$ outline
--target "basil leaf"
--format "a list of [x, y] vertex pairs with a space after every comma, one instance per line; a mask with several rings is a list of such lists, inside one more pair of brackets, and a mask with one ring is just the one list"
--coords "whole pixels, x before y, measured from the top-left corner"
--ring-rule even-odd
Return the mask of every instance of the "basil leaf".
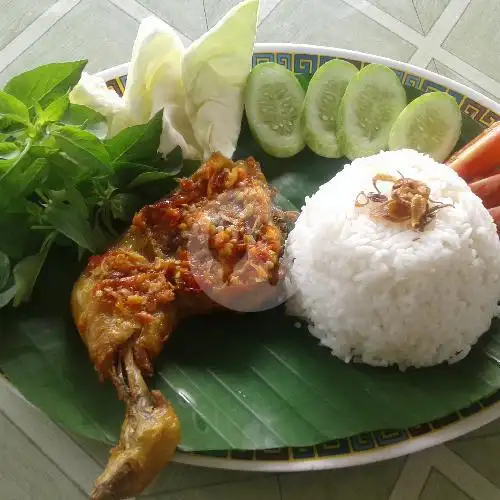
[[37, 254], [29, 256], [20, 261], [14, 268], [13, 273], [16, 291], [14, 302], [14, 306], [17, 306], [23, 302], [28, 301], [31, 296], [34, 286], [54, 240], [56, 236], [55, 232], [48, 235], [44, 241], [40, 250]]
[[166, 172], [155, 171], [153, 172], [144, 172], [138, 175], [128, 186], [129, 189], [135, 188], [142, 185], [174, 177], [176, 173]]
[[94, 238], [92, 229], [88, 220], [73, 212], [71, 206], [65, 205], [58, 205], [50, 208], [45, 214], [45, 220], [58, 231], [81, 247], [95, 253], [96, 246], [93, 240]]
[[43, 144], [39, 144], [31, 147], [30, 152], [31, 156], [35, 157], [36, 158], [48, 158], [58, 153], [58, 149], [50, 146], [49, 144], [45, 145]]
[[61, 186], [61, 182], [65, 183], [73, 179], [77, 184], [81, 176], [87, 173], [86, 165], [80, 165], [63, 152], [59, 151], [48, 158], [51, 166], [51, 177], [54, 177], [53, 182], [49, 182], [49, 189], [55, 189], [54, 185]]
[[60, 97], [66, 94], [78, 83], [82, 72], [87, 63], [86, 60], [72, 62], [47, 64], [21, 74], [12, 78], [5, 87], [4, 91], [20, 100], [29, 108], [33, 107], [37, 101], [43, 108]]
[[94, 233], [92, 228], [88, 219], [88, 211], [82, 209], [82, 205], [77, 198], [77, 192], [73, 192], [69, 197], [65, 192], [66, 201], [52, 199], [46, 208], [43, 215], [43, 220], [76, 244], [94, 253], [97, 246], [98, 246], [94, 240]]
[[11, 198], [19, 198], [25, 196], [35, 189], [36, 186], [43, 183], [48, 174], [47, 168], [48, 164], [47, 160], [43, 158], [37, 158], [21, 173], [20, 177], [11, 193]]
[[133, 194], [127, 193], [118, 193], [111, 198], [110, 203], [110, 209], [112, 214], [114, 218], [124, 221], [128, 222], [141, 205], [140, 198]]
[[3, 171], [4, 172], [9, 168], [10, 168], [13, 163], [13, 161], [11, 158], [10, 160], [4, 159], [0, 159], [0, 175], [3, 175]]
[[5, 206], [9, 199], [15, 198], [13, 190], [15, 190], [16, 183], [21, 181], [23, 171], [30, 165], [31, 161], [29, 154], [29, 144], [22, 153], [13, 160], [2, 160], [5, 162], [4, 167], [0, 169], [0, 206]]
[[89, 211], [87, 206], [85, 200], [79, 191], [72, 186], [68, 186], [65, 191], [66, 191], [66, 199], [71, 205], [73, 209], [80, 215], [84, 218], [89, 218]]
[[[15, 158], [20, 154], [20, 150], [18, 148], [14, 143], [10, 142], [2, 142], [4, 143], [0, 143], [0, 159], [3, 160], [11, 160]], [[1, 167], [0, 165], [0, 169], [1, 171]]]
[[29, 119], [29, 113], [28, 109], [25, 104], [15, 97], [5, 92], [0, 91], [0, 118], [7, 118], [14, 121], [27, 124], [30, 120]]
[[86, 106], [74, 104], [70, 104], [70, 105], [66, 112], [60, 121], [65, 124], [76, 126], [91, 133], [100, 139], [104, 139], [107, 135], [108, 131], [108, 125], [105, 117], [96, 111]]
[[23, 173], [22, 180], [18, 189], [18, 196], [27, 196], [38, 186], [44, 183], [49, 175], [49, 161], [45, 158], [36, 158]]
[[113, 165], [114, 167], [114, 174], [112, 178], [112, 182], [116, 187], [121, 188], [125, 188], [137, 177], [143, 173], [156, 172], [156, 170], [151, 166], [138, 163], [120, 162]]
[[28, 252], [35, 251], [37, 247], [34, 240], [40, 236], [34, 233], [30, 228], [30, 218], [26, 213], [20, 214], [8, 214], [4, 212], [0, 216], [0, 234], [9, 236], [0, 238], [0, 250], [9, 256], [12, 260], [17, 260], [23, 257]]
[[113, 163], [126, 162], [147, 162], [153, 160], [156, 156], [160, 141], [163, 119], [162, 121], [163, 111], [161, 110], [146, 124], [129, 127], [123, 130], [115, 136], [105, 142], [108, 151]]
[[[35, 128], [30, 124], [27, 126], [18, 122], [13, 122], [9, 120], [5, 119], [0, 119], [0, 129], [2, 129], [2, 134], [5, 138], [6, 141], [13, 142], [18, 142], [20, 146], [27, 140], [28, 136], [28, 132], [30, 132]], [[2, 128], [2, 120], [5, 126]]]
[[11, 286], [11, 287], [0, 293], [0, 309], [4, 307], [9, 304], [14, 297], [15, 297], [17, 289], [15, 284]]
[[69, 98], [67, 94], [65, 94], [52, 102], [44, 109], [41, 110], [38, 114], [39, 121], [43, 124], [51, 122], [55, 122], [61, 119], [65, 113], [69, 106]]
[[104, 144], [94, 135], [89, 132], [85, 131], [73, 126], [63, 126], [55, 129], [52, 133], [55, 138], [57, 146], [73, 160], [79, 164], [84, 165], [97, 171], [110, 170], [110, 156]]
[[47, 166], [49, 161], [43, 158], [37, 158], [33, 160], [28, 156], [18, 162], [0, 177], [0, 187], [2, 194], [2, 198], [0, 201], [0, 206], [6, 207], [10, 204], [11, 200], [16, 200], [28, 194], [48, 176]]
[[11, 274], [10, 261], [9, 257], [4, 253], [0, 251], [0, 290], [3, 290], [7, 283]]

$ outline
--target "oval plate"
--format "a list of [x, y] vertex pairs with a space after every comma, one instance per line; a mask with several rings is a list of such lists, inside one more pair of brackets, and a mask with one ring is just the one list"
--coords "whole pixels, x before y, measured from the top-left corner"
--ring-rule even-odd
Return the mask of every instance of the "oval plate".
[[[309, 447], [262, 450], [226, 450], [198, 453], [177, 452], [174, 461], [181, 463], [200, 466], [226, 469], [277, 472], [287, 472], [339, 468], [365, 464], [411, 454], [461, 436], [495, 420], [500, 417], [500, 390], [494, 395], [446, 417], [411, 428], [371, 432], [335, 440]], [[429, 71], [408, 64], [377, 56], [349, 50], [307, 45], [256, 43], [253, 59], [253, 65], [263, 62], [276, 62], [297, 73], [314, 73], [318, 67], [333, 58], [345, 59], [360, 68], [369, 63], [385, 64], [394, 70], [405, 86], [413, 87], [425, 92], [439, 90], [449, 93], [456, 99], [462, 111], [485, 128], [500, 119], [500, 105], [476, 91], [452, 80]], [[125, 88], [128, 69], [128, 64], [123, 64], [97, 74], [108, 82], [108, 86], [121, 95]]]

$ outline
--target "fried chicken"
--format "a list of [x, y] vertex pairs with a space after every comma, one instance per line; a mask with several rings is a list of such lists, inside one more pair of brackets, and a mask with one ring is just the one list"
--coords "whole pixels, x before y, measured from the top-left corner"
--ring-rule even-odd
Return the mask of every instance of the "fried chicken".
[[180, 424], [173, 408], [159, 391], [149, 391], [143, 377], [153, 374], [153, 361], [180, 320], [188, 316], [223, 309], [243, 311], [257, 310], [277, 298], [280, 279], [280, 260], [285, 240], [286, 216], [273, 205], [273, 191], [267, 183], [258, 163], [252, 158], [242, 161], [233, 162], [219, 154], [215, 154], [189, 178], [180, 179], [178, 187], [171, 196], [141, 209], [135, 216], [131, 226], [119, 243], [101, 256], [92, 256], [85, 271], [75, 285], [72, 296], [72, 309], [75, 322], [95, 367], [102, 379], [110, 379], [127, 407], [119, 444], [112, 449], [106, 469], [97, 480], [92, 496], [92, 500], [119, 499], [139, 494], [171, 459], [180, 441]]

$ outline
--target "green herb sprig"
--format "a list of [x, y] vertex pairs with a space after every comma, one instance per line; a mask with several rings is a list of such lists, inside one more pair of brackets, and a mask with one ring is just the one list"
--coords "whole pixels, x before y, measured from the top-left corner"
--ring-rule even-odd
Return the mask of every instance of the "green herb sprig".
[[15, 306], [28, 301], [47, 256], [54, 244], [73, 248], [76, 256], [102, 251], [119, 233], [139, 207], [166, 194], [175, 184], [175, 176], [181, 172], [182, 158], [177, 150], [165, 160], [157, 154], [162, 128], [162, 111], [158, 112], [147, 124], [128, 127], [112, 138], [106, 140], [107, 128], [106, 118], [88, 107], [70, 103], [69, 92], [78, 83], [87, 61], [48, 64], [14, 77], [0, 94], [0, 309], [12, 302]]

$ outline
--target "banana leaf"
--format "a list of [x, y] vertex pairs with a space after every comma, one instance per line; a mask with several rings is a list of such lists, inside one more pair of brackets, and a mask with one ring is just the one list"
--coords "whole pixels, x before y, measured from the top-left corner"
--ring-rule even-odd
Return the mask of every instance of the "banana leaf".
[[[444, 416], [490, 395], [500, 388], [500, 322], [496, 321], [464, 360], [456, 364], [423, 369], [410, 369], [403, 373], [391, 368], [376, 368], [339, 361], [281, 308], [251, 314], [223, 313], [187, 320], [174, 333], [156, 364], [157, 372], [150, 385], [161, 390], [174, 404], [182, 423], [182, 450], [260, 449], [287, 446], [304, 446], [368, 431], [409, 427]], [[118, 435], [124, 409], [110, 384], [99, 382], [69, 314], [69, 293], [82, 265], [74, 255], [62, 249], [52, 255], [44, 269], [31, 303], [16, 309], [4, 308], [0, 314], [0, 368], [26, 398], [71, 432], [105, 442], [114, 442]], [[283, 197], [297, 207], [324, 182], [332, 177], [345, 163], [345, 159], [331, 160], [321, 158], [306, 150], [291, 159], [281, 160], [268, 156], [257, 146], [244, 125], [236, 157], [254, 156], [262, 163], [265, 174]], [[465, 116], [463, 132], [459, 146], [479, 133], [480, 127]], [[408, 89], [410, 99], [415, 96], [414, 89]]]

